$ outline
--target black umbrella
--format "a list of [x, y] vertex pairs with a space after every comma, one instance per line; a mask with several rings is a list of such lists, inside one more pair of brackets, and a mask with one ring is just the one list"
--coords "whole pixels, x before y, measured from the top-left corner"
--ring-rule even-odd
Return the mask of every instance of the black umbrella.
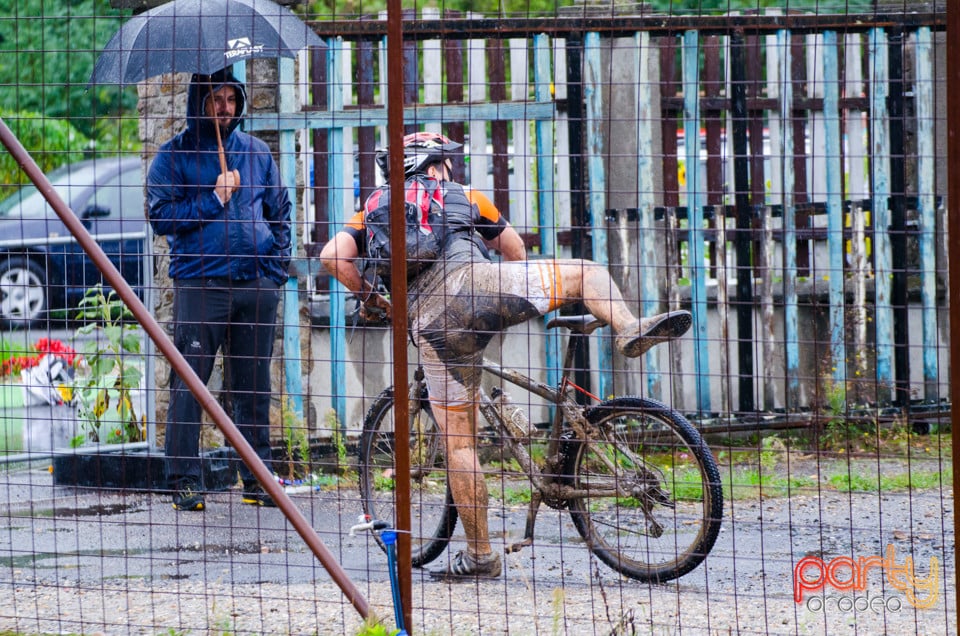
[[[96, 62], [89, 84], [132, 84], [157, 75], [176, 72], [198, 73], [208, 75], [242, 60], [257, 58], [295, 57], [297, 52], [308, 46], [323, 47], [324, 43], [303, 21], [288, 9], [268, 0], [175, 0], [130, 18], [112, 37]], [[221, 163], [226, 171], [221, 149]]]
[[209, 74], [242, 60], [256, 58], [294, 57], [298, 51], [309, 46], [324, 46], [323, 41], [297, 16], [288, 9], [268, 0], [175, 0], [135, 16], [128, 20], [110, 40], [97, 60], [89, 84], [133, 84], [152, 76], [175, 72]]

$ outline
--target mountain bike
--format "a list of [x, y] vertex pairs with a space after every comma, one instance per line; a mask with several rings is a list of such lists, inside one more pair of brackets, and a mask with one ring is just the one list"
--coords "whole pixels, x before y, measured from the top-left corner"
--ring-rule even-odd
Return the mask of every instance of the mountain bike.
[[[614, 570], [640, 581], [663, 582], [685, 575], [701, 564], [713, 547], [721, 526], [723, 503], [720, 477], [713, 455], [698, 432], [684, 416], [658, 401], [640, 397], [619, 397], [584, 406], [575, 399], [582, 390], [571, 380], [579, 334], [588, 335], [606, 323], [590, 315], [553, 318], [546, 327], [569, 329], [562, 376], [556, 388], [484, 358], [483, 371], [541, 398], [551, 405], [552, 416], [544, 431], [530, 426], [525, 412], [498, 386], [481, 392], [480, 414], [487, 425], [483, 433], [501, 456], [493, 469], [488, 462], [485, 472], [513, 469], [530, 482], [530, 500], [523, 539], [506, 547], [510, 553], [532, 544], [537, 513], [541, 505], [568, 510], [575, 527], [593, 553]], [[447, 546], [459, 518], [447, 480], [442, 435], [432, 413], [422, 369], [417, 369], [405, 397], [409, 402], [409, 426], [412, 564], [420, 568], [438, 557]], [[395, 492], [393, 412], [396, 396], [392, 387], [383, 390], [366, 413], [360, 448], [360, 491], [364, 513], [378, 519], [394, 519]]]

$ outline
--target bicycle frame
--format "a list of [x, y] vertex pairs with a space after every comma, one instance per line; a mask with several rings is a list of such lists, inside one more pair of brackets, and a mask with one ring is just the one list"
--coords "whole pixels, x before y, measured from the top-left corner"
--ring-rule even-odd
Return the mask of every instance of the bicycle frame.
[[[485, 358], [482, 365], [484, 371], [543, 399], [555, 406], [543, 468], [533, 460], [522, 442], [529, 434], [529, 424], [523, 410], [518, 406], [512, 418], [506, 410], [513, 406], [506, 393], [495, 389], [490, 396], [481, 389], [480, 411], [486, 420], [499, 431], [508, 452], [520, 465], [534, 487], [528, 511], [523, 541], [510, 545], [507, 552], [514, 552], [532, 543], [535, 521], [540, 505], [545, 502], [552, 507], [558, 508], [572, 498], [583, 497], [590, 493], [575, 489], [567, 483], [562, 474], [563, 459], [560, 447], [570, 433], [584, 440], [594, 438], [599, 432], [584, 417], [585, 407], [572, 399], [571, 388], [589, 394], [569, 380], [577, 348], [574, 334], [588, 335], [607, 323], [588, 315], [556, 318], [547, 323], [548, 328], [566, 327], [571, 333], [567, 340], [564, 362], [559, 385], [555, 388]], [[517, 414], [524, 416], [522, 424], [514, 421]], [[612, 494], [621, 494], [613, 489]]]
[[[553, 318], [546, 327], [569, 329], [561, 377], [555, 387], [485, 358], [480, 369], [496, 380], [489, 392], [480, 389], [480, 415], [495, 434], [503, 457], [515, 459], [532, 488], [523, 539], [506, 547], [512, 553], [532, 544], [537, 514], [542, 503], [556, 509], [569, 509], [573, 525], [597, 557], [613, 569], [637, 580], [662, 582], [685, 574], [700, 565], [718, 537], [723, 510], [721, 479], [715, 463], [699, 432], [679, 413], [653, 399], [627, 396], [600, 400], [571, 381], [581, 335], [588, 335], [605, 323], [590, 316]], [[418, 455], [411, 465], [411, 477], [416, 477], [424, 495], [417, 558], [419, 567], [433, 560], [447, 547], [458, 517], [448, 480], [442, 502], [428, 475], [445, 468], [443, 432], [431, 411], [423, 369], [418, 368], [409, 387], [411, 447]], [[390, 387], [381, 392], [365, 419], [361, 456], [362, 464], [361, 492], [367, 514], [381, 514], [393, 503], [389, 487], [378, 490], [375, 483], [378, 471], [394, 467], [391, 448], [395, 441], [388, 417], [397, 396]], [[552, 410], [545, 437], [531, 429], [522, 399], [515, 405], [501, 387], [509, 384], [543, 400]], [[546, 448], [545, 457], [532, 456], [530, 442], [536, 437], [537, 449]], [[581, 404], [578, 391], [591, 397], [590, 404]], [[678, 486], [685, 489], [682, 496], [676, 496]]]

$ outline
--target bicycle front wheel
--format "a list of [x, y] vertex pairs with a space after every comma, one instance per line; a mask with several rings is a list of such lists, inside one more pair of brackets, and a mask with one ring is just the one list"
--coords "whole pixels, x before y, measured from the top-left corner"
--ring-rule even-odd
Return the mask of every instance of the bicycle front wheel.
[[[457, 514], [447, 480], [443, 440], [425, 395], [410, 403], [410, 477], [412, 566], [420, 568], [437, 558], [447, 546], [456, 524]], [[361, 498], [364, 512], [375, 519], [393, 522], [395, 518], [396, 492], [394, 417], [394, 391], [389, 387], [379, 395], [367, 413], [360, 445], [359, 480]], [[377, 541], [382, 549], [387, 550], [377, 534]]]
[[643, 398], [620, 398], [601, 403], [586, 412], [586, 419], [596, 427], [596, 438], [588, 440], [571, 439], [564, 448], [565, 473], [576, 494], [568, 503], [574, 525], [596, 556], [609, 566], [629, 577], [648, 582], [662, 582], [683, 576], [702, 563], [712, 548], [720, 530], [723, 506], [720, 476], [714, 458], [700, 435], [682, 415], [655, 401]]

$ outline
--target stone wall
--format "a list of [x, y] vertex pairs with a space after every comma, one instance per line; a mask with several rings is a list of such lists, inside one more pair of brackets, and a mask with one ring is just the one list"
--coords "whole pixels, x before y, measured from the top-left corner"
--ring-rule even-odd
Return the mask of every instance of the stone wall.
[[[143, 158], [145, 174], [159, 147], [162, 143], [180, 132], [185, 126], [186, 98], [190, 74], [167, 74], [146, 80], [138, 85], [139, 136], [143, 146]], [[154, 317], [172, 339], [172, 287], [168, 272], [169, 258], [166, 237], [154, 236], [152, 241], [154, 278], [152, 293]], [[158, 443], [161, 447], [169, 400], [169, 380], [170, 366], [162, 356], [155, 355], [154, 414], [157, 425]]]

